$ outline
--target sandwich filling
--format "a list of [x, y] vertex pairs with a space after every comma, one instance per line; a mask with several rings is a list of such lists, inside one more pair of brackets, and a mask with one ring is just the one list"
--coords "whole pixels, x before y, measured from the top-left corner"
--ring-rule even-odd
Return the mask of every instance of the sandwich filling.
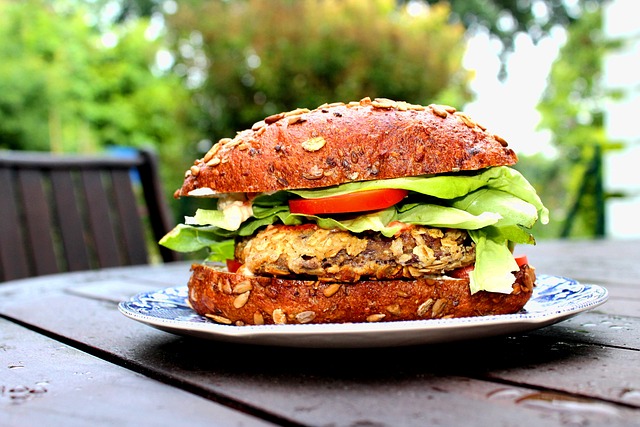
[[259, 232], [256, 236], [242, 239], [236, 246], [235, 259], [243, 265], [243, 270], [258, 275], [293, 277], [306, 277], [326, 282], [354, 282], [364, 279], [382, 280], [403, 278], [412, 279], [437, 275], [471, 265], [475, 262], [475, 245], [466, 231], [450, 229], [446, 230], [415, 225], [409, 225], [392, 237], [386, 237], [379, 233], [370, 231], [356, 234], [338, 229], [323, 229], [314, 224], [296, 226], [272, 225]]
[[[548, 211], [529, 182], [517, 171], [504, 165], [476, 171], [354, 182], [329, 187], [304, 190], [284, 190], [273, 193], [237, 193], [221, 196], [216, 210], [200, 209], [164, 237], [159, 243], [175, 251], [190, 252], [208, 248], [210, 261], [222, 261], [234, 258], [243, 265], [239, 272], [249, 275], [280, 276], [310, 276], [317, 280], [351, 282], [366, 278], [385, 279], [425, 277], [431, 275], [444, 275], [457, 268], [474, 265], [474, 270], [469, 274], [471, 294], [480, 291], [511, 293], [518, 266], [510, 250], [513, 243], [534, 244], [535, 240], [529, 231], [537, 221], [548, 223]], [[301, 199], [318, 199], [380, 189], [401, 189], [407, 191], [407, 196], [393, 205], [382, 209], [354, 213], [316, 214], [292, 213], [289, 201]]]

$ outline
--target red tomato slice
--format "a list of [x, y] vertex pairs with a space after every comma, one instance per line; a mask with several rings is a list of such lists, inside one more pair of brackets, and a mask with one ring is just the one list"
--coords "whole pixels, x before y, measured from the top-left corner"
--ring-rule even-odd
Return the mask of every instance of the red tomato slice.
[[528, 260], [526, 255], [518, 255], [520, 256], [515, 256], [515, 259], [518, 266], [520, 267], [524, 265], [528, 264]]
[[[474, 270], [474, 265], [469, 265], [471, 266], [462, 267], [449, 272], [448, 275], [455, 278], [467, 278], [470, 272]], [[514, 257], [518, 267], [522, 267], [523, 265], [528, 264], [528, 260], [526, 255], [520, 255]]]
[[452, 277], [461, 279], [469, 277], [469, 273], [474, 270], [474, 265], [469, 265], [471, 266], [462, 267], [454, 270], [448, 273], [448, 275]]
[[235, 273], [242, 264], [234, 259], [227, 259], [226, 262], [227, 268], [230, 273]]
[[292, 213], [314, 215], [319, 214], [348, 213], [379, 210], [387, 208], [397, 203], [407, 196], [408, 191], [400, 189], [377, 189], [315, 199], [293, 199], [289, 201], [289, 206]]

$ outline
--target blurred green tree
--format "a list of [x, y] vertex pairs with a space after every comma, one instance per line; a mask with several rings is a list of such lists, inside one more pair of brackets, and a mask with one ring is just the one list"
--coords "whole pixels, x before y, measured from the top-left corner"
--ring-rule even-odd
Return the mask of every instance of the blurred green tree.
[[[579, 19], [585, 11], [597, 10], [603, 4], [611, 0], [538, 0], [534, 1], [526, 0], [450, 0], [453, 20], [461, 22], [469, 32], [487, 31], [500, 41], [502, 47], [500, 55], [502, 66], [500, 70], [500, 76], [505, 77], [507, 71], [506, 62], [508, 56], [514, 49], [516, 36], [520, 33], [527, 33], [535, 43], [541, 40], [544, 36], [548, 36], [554, 27], [560, 27], [567, 28]], [[432, 4], [438, 4], [443, 0], [422, 0]], [[399, 0], [409, 4], [417, 0]]]
[[[445, 102], [461, 108], [472, 98], [468, 88], [470, 74], [462, 68], [466, 32], [484, 29], [500, 39], [507, 53], [516, 34], [524, 30], [535, 40], [547, 34], [554, 25], [571, 25], [575, 34], [556, 65], [542, 106], [543, 127], [552, 131], [561, 150], [561, 161], [547, 164], [543, 158], [521, 159], [521, 169], [532, 167], [537, 187], [567, 189], [559, 193], [574, 204], [560, 205], [559, 213], [570, 216], [577, 209], [598, 206], [580, 194], [598, 192], [598, 181], [581, 180], [591, 175], [587, 165], [598, 166], [596, 153], [610, 148], [603, 139], [602, 114], [594, 105], [601, 94], [597, 82], [600, 50], [596, 27], [585, 18], [576, 20], [588, 10], [596, 16], [604, 0], [0, 0], [0, 148], [95, 152], [109, 145], [157, 146], [166, 182], [179, 184], [183, 169], [217, 140], [249, 126], [266, 115], [298, 107], [311, 108], [325, 102], [387, 96], [417, 103]], [[589, 227], [601, 220], [581, 209], [572, 223]], [[150, 34], [153, 28], [161, 28], [160, 36]]]
[[[461, 23], [469, 33], [481, 31], [487, 31], [501, 43], [502, 48], [500, 56], [503, 66], [500, 71], [503, 78], [506, 74], [506, 59], [513, 50], [516, 36], [520, 33], [527, 33], [535, 43], [550, 34], [554, 27], [567, 27], [581, 16], [585, 10], [594, 10], [611, 0], [538, 0], [534, 1], [512, 0], [447, 0], [451, 10], [450, 17], [450, 23]], [[119, 0], [120, 8], [114, 19], [120, 23], [137, 16], [150, 16], [155, 13], [162, 13], [168, 2], [164, 0]], [[411, 9], [419, 9], [424, 5], [436, 5], [445, 2], [441, 0], [396, 0], [396, 4], [401, 7], [405, 6]], [[105, 4], [113, 3], [113, 0], [90, 0], [93, 2]]]
[[602, 12], [600, 8], [586, 13], [569, 27], [568, 39], [552, 67], [547, 87], [538, 108], [542, 116], [541, 128], [550, 130], [559, 153], [557, 160], [547, 167], [543, 183], [555, 186], [555, 215], [558, 219], [558, 237], [602, 237], [605, 233], [605, 194], [602, 185], [602, 157], [607, 151], [621, 148], [621, 144], [608, 139], [604, 128], [605, 100], [617, 95], [604, 88], [602, 82], [603, 60], [605, 53], [619, 45], [620, 41], [606, 39], [602, 32]]
[[393, 98], [418, 103], [442, 102], [460, 106], [470, 99], [468, 84], [470, 74], [462, 68], [462, 58], [466, 47], [463, 26], [449, 24], [449, 7], [444, 3], [431, 7], [427, 12], [413, 15], [404, 7], [399, 7], [394, 0], [357, 1], [273, 0], [199, 1], [181, 2], [176, 13], [168, 18], [168, 24], [176, 39], [176, 71], [184, 75], [188, 84], [195, 90], [203, 112], [202, 129], [214, 142], [219, 138], [231, 136], [267, 115], [299, 107], [313, 108], [325, 102], [358, 100], [365, 96]]
[[[95, 24], [96, 15], [81, 2], [70, 1], [53, 3], [45, 0], [28, 0], [21, 2], [0, 0], [0, 149], [47, 150], [57, 152], [94, 152], [113, 146], [138, 147], [148, 145], [157, 147], [164, 164], [184, 165], [190, 160], [182, 151], [182, 145], [198, 138], [190, 123], [194, 114], [190, 93], [177, 75], [152, 68], [158, 51], [162, 48], [162, 39], [148, 36], [149, 21], [145, 18], [99, 30]], [[178, 182], [182, 171], [163, 167], [163, 173], [170, 182]]]

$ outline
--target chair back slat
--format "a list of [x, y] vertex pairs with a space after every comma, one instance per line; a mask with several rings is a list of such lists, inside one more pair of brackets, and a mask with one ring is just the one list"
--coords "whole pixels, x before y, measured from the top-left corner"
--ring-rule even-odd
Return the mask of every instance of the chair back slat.
[[0, 280], [11, 280], [28, 276], [30, 271], [23, 237], [21, 233], [22, 228], [15, 225], [21, 223], [18, 198], [15, 187], [15, 176], [10, 169], [0, 168], [0, 194], [3, 200], [0, 204], [0, 271], [5, 273], [0, 275]]
[[52, 194], [56, 211], [57, 218], [66, 266], [68, 271], [80, 271], [92, 268], [91, 260], [87, 245], [87, 240], [85, 230], [86, 225], [82, 215], [82, 202], [74, 180], [75, 177], [73, 171], [61, 169], [50, 171]]
[[132, 172], [127, 170], [111, 170], [111, 180], [113, 187], [113, 192], [115, 199], [115, 220], [119, 224], [122, 237], [123, 248], [122, 255], [125, 256], [130, 264], [140, 264], [145, 263], [148, 258], [147, 243], [145, 240], [141, 218], [141, 214], [148, 215], [148, 212], [141, 212], [142, 207], [137, 203], [131, 182], [131, 176]]
[[24, 213], [23, 219], [29, 251], [27, 253], [29, 260], [32, 264], [36, 275], [52, 274], [59, 271], [52, 233], [54, 229], [48, 196], [45, 190], [41, 171], [30, 169], [18, 170], [17, 176], [22, 202], [22, 206]]
[[[117, 240], [116, 231], [113, 226], [112, 214], [110, 210], [112, 209], [112, 203], [103, 184], [101, 170], [83, 170], [81, 175], [84, 188], [84, 195], [86, 199], [86, 203], [88, 226], [90, 230], [89, 235], [94, 238], [90, 243], [96, 255], [99, 267], [111, 267], [122, 265], [120, 258], [121, 254]], [[112, 226], [106, 226], [111, 223]]]
[[[162, 197], [163, 191], [160, 182], [160, 174], [157, 155], [147, 149], [140, 152], [143, 161], [138, 164], [137, 168], [146, 207], [149, 214], [148, 217], [150, 226], [157, 241], [174, 227], [174, 222], [168, 205]], [[158, 246], [159, 252], [162, 259], [166, 261], [177, 260], [182, 258], [178, 253], [162, 246]]]
[[176, 253], [157, 246], [158, 240], [172, 228], [173, 222], [159, 182], [156, 155], [143, 149], [131, 157], [56, 155], [45, 153], [0, 151], [0, 267], [0, 282], [20, 278], [66, 271], [75, 271], [152, 262], [150, 249], [152, 244], [164, 263], [181, 259]]

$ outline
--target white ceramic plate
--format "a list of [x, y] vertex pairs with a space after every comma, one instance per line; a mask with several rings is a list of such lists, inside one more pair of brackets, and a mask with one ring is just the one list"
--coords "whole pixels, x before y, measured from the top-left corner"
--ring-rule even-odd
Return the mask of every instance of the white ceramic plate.
[[125, 316], [161, 330], [180, 335], [239, 343], [295, 347], [335, 348], [376, 347], [440, 343], [519, 333], [551, 325], [603, 304], [607, 300], [608, 294], [605, 288], [596, 285], [582, 284], [564, 277], [539, 275], [532, 298], [521, 311], [515, 314], [449, 319], [436, 319], [412, 321], [368, 323], [326, 324], [301, 324], [246, 326], [235, 326], [218, 324], [196, 313], [186, 304], [187, 286], [163, 289], [153, 292], [142, 293], [125, 302], [119, 303], [119, 309]]

